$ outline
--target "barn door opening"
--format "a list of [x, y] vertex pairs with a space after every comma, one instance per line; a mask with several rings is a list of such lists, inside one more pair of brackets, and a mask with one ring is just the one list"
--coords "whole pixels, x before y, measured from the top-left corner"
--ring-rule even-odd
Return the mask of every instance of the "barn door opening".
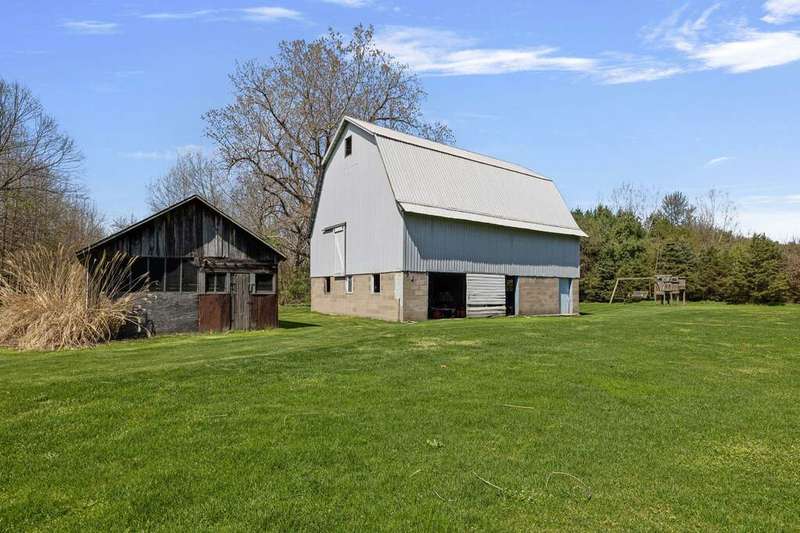
[[231, 281], [230, 285], [231, 295], [231, 319], [232, 329], [237, 330], [246, 330], [250, 329], [250, 273], [246, 272], [236, 272], [231, 274]]
[[505, 281], [506, 316], [516, 316], [518, 307], [518, 280], [517, 276], [506, 276]]
[[462, 274], [436, 273], [428, 273], [428, 319], [459, 318], [466, 316], [466, 276]]
[[572, 312], [571, 288], [572, 280], [568, 278], [560, 278], [559, 280], [560, 314], [571, 314]]

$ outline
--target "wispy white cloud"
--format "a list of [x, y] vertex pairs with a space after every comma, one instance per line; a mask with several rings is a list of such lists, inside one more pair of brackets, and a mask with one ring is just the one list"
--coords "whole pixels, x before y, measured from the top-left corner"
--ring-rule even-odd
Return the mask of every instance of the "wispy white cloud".
[[402, 63], [406, 64], [419, 73], [435, 75], [486, 75], [538, 71], [558, 71], [578, 73], [589, 76], [605, 84], [618, 84], [650, 81], [670, 77], [683, 72], [682, 67], [653, 59], [629, 54], [603, 54], [599, 57], [586, 57], [563, 54], [555, 46], [533, 46], [513, 48], [482, 47], [475, 39], [464, 37], [452, 31], [417, 27], [389, 27], [377, 35], [376, 39], [378, 47], [390, 53]]
[[111, 22], [92, 20], [82, 20], [78, 21], [68, 21], [63, 23], [61, 26], [74, 33], [89, 35], [105, 35], [117, 33], [119, 28], [119, 23]]
[[250, 8], [244, 8], [240, 10], [244, 15], [244, 18], [248, 20], [260, 22], [270, 22], [285, 19], [297, 20], [301, 18], [301, 13], [295, 10], [279, 7], [254, 7]]
[[800, 0], [767, 0], [763, 7], [766, 13], [762, 20], [771, 24], [784, 24], [792, 21], [796, 18], [800, 18]]
[[704, 164], [704, 168], [711, 168], [719, 165], [725, 162], [734, 159], [729, 156], [722, 156], [711, 159]]
[[555, 46], [537, 44], [515, 47], [486, 46], [475, 39], [444, 29], [396, 26], [383, 29], [376, 37], [377, 45], [420, 74], [441, 76], [492, 75], [518, 72], [555, 71], [578, 73], [604, 84], [625, 84], [654, 81], [699, 71], [722, 70], [736, 74], [783, 65], [800, 60], [800, 31], [762, 31], [751, 28], [746, 19], [726, 16], [723, 3], [717, 2], [699, 11], [691, 11], [688, 4], [674, 11], [659, 23], [643, 28], [641, 35], [646, 45], [650, 45], [650, 55], [610, 52], [587, 55], [566, 54]]
[[711, 5], [696, 17], [687, 16], [687, 6], [678, 9], [659, 24], [646, 28], [644, 35], [647, 42], [675, 50], [684, 56], [686, 63], [684, 71], [691, 71], [721, 69], [733, 73], [743, 73], [770, 67], [779, 66], [800, 60], [800, 33], [792, 31], [773, 32], [756, 30], [749, 26], [746, 20], [736, 19], [724, 19], [712, 25], [711, 18], [721, 9], [721, 3]]
[[479, 75], [529, 71], [555, 70], [584, 72], [594, 70], [595, 60], [588, 58], [560, 55], [557, 48], [544, 46], [517, 48], [482, 48], [472, 39], [462, 37], [451, 31], [424, 28], [404, 27], [391, 27], [380, 33], [376, 39], [378, 47], [390, 53], [401, 62], [408, 65], [417, 72], [438, 75]]
[[142, 18], [161, 20], [186, 20], [202, 18], [219, 13], [221, 11], [217, 9], [204, 9], [206, 10], [201, 10], [181, 12], [160, 12], [150, 13], [142, 15]]
[[728, 41], [702, 45], [691, 51], [690, 56], [695, 59], [702, 61], [705, 66], [712, 69], [723, 69], [733, 73], [743, 73], [770, 67], [779, 66], [800, 60], [800, 33], [794, 32], [760, 32], [753, 30], [747, 30], [737, 39]]
[[400, 27], [390, 29], [378, 36], [379, 45], [390, 52], [402, 62], [406, 63], [419, 72], [446, 75], [466, 75], [497, 74], [513, 72], [551, 70], [588, 71], [594, 68], [596, 60], [580, 57], [559, 55], [556, 47], [540, 46], [513, 48], [481, 48], [474, 39], [462, 37], [451, 31], [417, 28]]
[[192, 20], [206, 20], [231, 21], [242, 20], [256, 22], [271, 22], [281, 20], [298, 20], [302, 18], [302, 14], [298, 11], [288, 8], [272, 6], [257, 6], [253, 7], [208, 9], [190, 11], [168, 12], [157, 12], [144, 14], [140, 16], [147, 19], [167, 21]]
[[356, 8], [360, 7], [364, 7], [371, 4], [373, 0], [323, 0], [323, 2], [340, 5], [345, 7]]
[[208, 154], [212, 151], [209, 148], [202, 145], [192, 144], [186, 144], [169, 149], [146, 151], [141, 150], [128, 152], [124, 152], [120, 154], [124, 158], [140, 160], [172, 160], [181, 155], [198, 152], [204, 154]]

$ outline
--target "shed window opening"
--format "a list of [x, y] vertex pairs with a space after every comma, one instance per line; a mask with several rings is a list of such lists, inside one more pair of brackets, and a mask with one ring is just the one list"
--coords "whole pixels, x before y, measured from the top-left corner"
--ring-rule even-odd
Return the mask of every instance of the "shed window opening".
[[181, 265], [181, 292], [197, 292], [198, 268], [192, 259], [183, 259]]
[[177, 258], [166, 258], [166, 268], [165, 291], [170, 292], [176, 292], [180, 291], [181, 283], [181, 259]]
[[165, 265], [165, 258], [151, 257], [148, 260], [148, 272], [149, 290], [153, 292], [162, 292], [164, 289]]
[[274, 292], [274, 277], [272, 273], [256, 273], [254, 276], [254, 289], [256, 293], [270, 293]]
[[192, 258], [168, 257], [135, 257], [131, 263], [129, 279], [129, 290], [133, 292], [147, 291], [154, 292], [197, 292], [198, 268]]
[[345, 277], [345, 289], [347, 294], [353, 293], [353, 275], [349, 275]]
[[131, 291], [136, 292], [143, 291], [146, 287], [148, 283], [148, 258], [144, 257], [136, 257], [133, 261], [131, 268]]
[[371, 292], [378, 295], [381, 291], [381, 278], [380, 274], [372, 274], [371, 279]]
[[205, 292], [210, 293], [221, 293], [226, 291], [227, 272], [207, 272], [205, 275]]
[[324, 293], [327, 294], [331, 293], [331, 278], [329, 277], [325, 277], [324, 280]]
[[352, 152], [352, 136], [347, 136], [345, 139], [345, 157], [351, 156]]

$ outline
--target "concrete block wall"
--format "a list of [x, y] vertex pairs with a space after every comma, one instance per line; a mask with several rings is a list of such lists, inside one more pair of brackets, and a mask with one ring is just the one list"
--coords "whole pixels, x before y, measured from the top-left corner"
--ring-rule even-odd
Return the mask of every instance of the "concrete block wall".
[[[353, 275], [354, 289], [352, 294], [345, 293], [345, 278], [332, 278], [332, 289], [330, 293], [324, 293], [324, 277], [311, 278], [311, 306], [314, 311], [331, 314], [368, 317], [392, 321], [417, 321], [428, 320], [428, 275], [424, 272], [407, 272], [403, 273], [381, 273], [381, 293], [375, 295], [371, 291], [371, 274]], [[559, 278], [529, 277], [519, 277], [519, 315], [556, 315], [560, 313]], [[572, 285], [573, 314], [579, 314], [579, 280], [574, 279]], [[402, 304], [397, 291], [396, 280], [399, 275], [402, 281]]]
[[403, 278], [403, 313], [402, 320], [407, 321], [418, 321], [427, 320], [428, 316], [428, 275], [424, 272], [405, 272]]
[[353, 275], [353, 292], [348, 294], [345, 290], [345, 277], [332, 278], [331, 293], [324, 293], [324, 277], [315, 277], [311, 279], [311, 307], [313, 311], [327, 314], [357, 316], [380, 319], [390, 321], [396, 321], [400, 319], [400, 303], [395, 294], [395, 281], [396, 273], [381, 273], [381, 293], [371, 293], [372, 274]]
[[558, 278], [530, 277], [520, 277], [518, 281], [519, 285], [519, 315], [552, 315], [559, 314], [560, 310], [559, 291], [559, 283]]

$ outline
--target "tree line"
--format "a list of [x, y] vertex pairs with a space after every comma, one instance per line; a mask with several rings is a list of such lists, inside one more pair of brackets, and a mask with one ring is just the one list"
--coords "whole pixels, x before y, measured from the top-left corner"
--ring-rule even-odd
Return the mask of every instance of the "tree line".
[[[781, 244], [761, 234], [746, 236], [737, 231], [735, 204], [723, 193], [714, 189], [693, 201], [680, 191], [669, 193], [656, 202], [650, 202], [651, 195], [642, 189], [631, 185], [623, 185], [612, 193], [610, 201], [589, 209], [577, 209], [572, 212], [579, 225], [589, 236], [582, 241], [580, 291], [582, 299], [589, 301], [608, 301], [618, 277], [649, 277], [659, 274], [679, 276], [687, 279], [687, 297], [692, 300], [708, 300], [735, 303], [777, 304], [787, 302], [800, 302], [800, 242]], [[649, 290], [649, 281], [626, 281], [622, 286], [623, 295], [633, 290]]]
[[[426, 120], [421, 109], [426, 95], [418, 76], [376, 46], [372, 27], [357, 26], [349, 37], [332, 30], [313, 41], [299, 40], [281, 42], [275, 55], [265, 62], [251, 61], [238, 64], [230, 77], [233, 101], [204, 113], [205, 133], [214, 148], [209, 152], [181, 153], [172, 167], [149, 183], [147, 201], [153, 212], [198, 193], [273, 243], [288, 256], [279, 276], [282, 303], [307, 301], [309, 292], [309, 245], [315, 200], [320, 192], [324, 155], [344, 114], [441, 142], [454, 143], [453, 133], [446, 125]], [[658, 198], [642, 189], [625, 184], [612, 192], [610, 200], [593, 208], [574, 210], [576, 221], [590, 235], [582, 241], [580, 290], [583, 300], [607, 300], [617, 278], [671, 274], [688, 278], [688, 298], [738, 302], [775, 303], [800, 300], [800, 243], [779, 244], [761, 235], [745, 237], [737, 232], [735, 207], [728, 197], [716, 190], [692, 201], [680, 191]], [[62, 131], [25, 86], [0, 79], [0, 258], [35, 244], [76, 248], [102, 237], [104, 223], [79, 182], [81, 155], [73, 140]], [[122, 229], [135, 220], [123, 217], [111, 222], [111, 230]]]
[[74, 248], [101, 237], [103, 232], [102, 219], [80, 183], [79, 176], [82, 156], [73, 139], [59, 128], [57, 123], [45, 110], [38, 99], [23, 84], [0, 79], [0, 262], [17, 251], [39, 244], [53, 248], [62, 244]]

